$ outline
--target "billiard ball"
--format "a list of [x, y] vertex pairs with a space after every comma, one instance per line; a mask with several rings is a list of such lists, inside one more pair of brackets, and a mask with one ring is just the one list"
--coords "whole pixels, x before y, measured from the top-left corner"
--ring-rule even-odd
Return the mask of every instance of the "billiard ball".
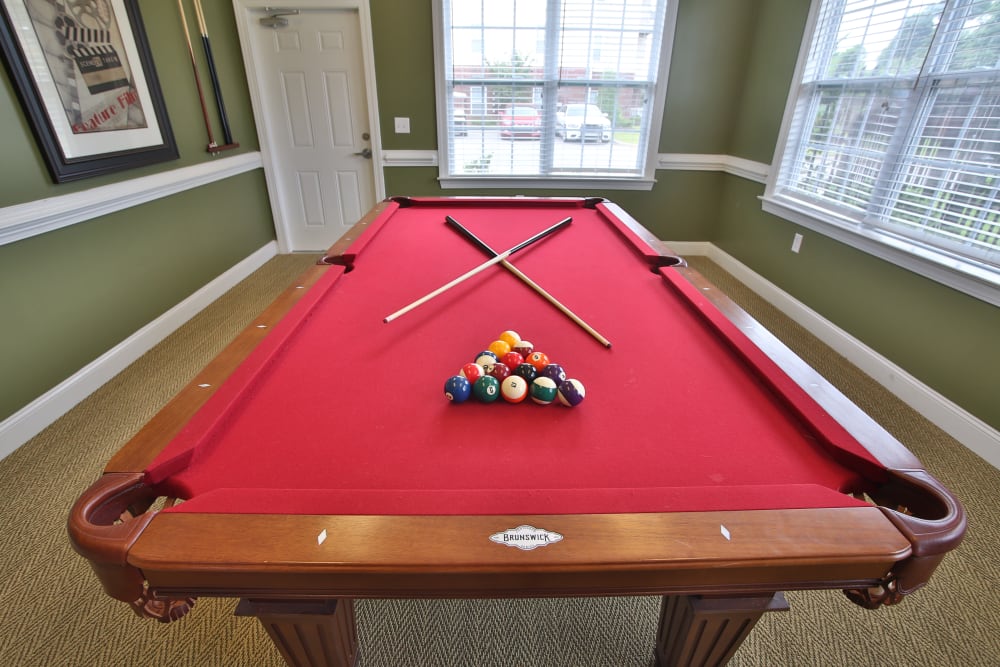
[[461, 373], [470, 383], [486, 374], [482, 366], [473, 362], [471, 362], [462, 366]]
[[534, 366], [537, 371], [541, 371], [545, 366], [549, 364], [549, 358], [545, 353], [536, 351], [531, 353], [525, 357], [526, 362]]
[[467, 400], [471, 394], [472, 386], [468, 379], [462, 375], [458, 375], [450, 378], [446, 381], [444, 389], [446, 397], [451, 401], [455, 403], [461, 403]]
[[518, 353], [522, 355], [522, 357], [526, 357], [531, 354], [534, 350], [533, 344], [529, 341], [525, 340], [520, 340], [517, 344], [513, 346], [513, 350]]
[[557, 388], [555, 383], [552, 379], [545, 377], [537, 377], [532, 383], [530, 387], [530, 394], [533, 401], [538, 404], [543, 405], [547, 405], [551, 403], [556, 399], [557, 393]]
[[511, 375], [511, 370], [506, 364], [499, 362], [495, 364], [493, 370], [488, 374], [502, 382], [506, 378]]
[[585, 387], [579, 380], [573, 379], [567, 379], [560, 384], [558, 388], [558, 399], [564, 406], [573, 407], [579, 404], [585, 398]]
[[511, 369], [515, 368], [519, 365], [524, 362], [523, 356], [516, 352], [512, 351], [505, 355], [499, 360]]
[[476, 380], [473, 386], [472, 391], [476, 398], [482, 402], [488, 403], [496, 401], [499, 397], [500, 393], [500, 381], [491, 376], [487, 375]]
[[496, 355], [496, 356], [499, 361], [505, 355], [511, 351], [510, 344], [502, 340], [497, 340], [490, 343], [488, 350]]
[[547, 377], [553, 380], [558, 387], [563, 381], [567, 379], [567, 374], [561, 365], [553, 363], [550, 363], [539, 371], [539, 377]]
[[528, 363], [522, 363], [515, 367], [512, 373], [525, 379], [529, 385], [537, 376], [537, 372], [534, 366]]
[[507, 343], [512, 349], [521, 341], [520, 335], [516, 332], [511, 330], [506, 330], [499, 335], [497, 339]]
[[504, 379], [501, 385], [501, 394], [505, 401], [512, 403], [519, 403], [523, 401], [528, 393], [528, 382], [519, 376], [515, 375], [511, 375]]
[[487, 349], [482, 351], [475, 355], [474, 361], [478, 362], [479, 358], [485, 355], [492, 356], [496, 360], [500, 359], [496, 354], [491, 351]]
[[476, 358], [475, 363], [482, 367], [487, 375], [491, 372], [497, 361], [496, 357], [491, 353], [482, 353]]

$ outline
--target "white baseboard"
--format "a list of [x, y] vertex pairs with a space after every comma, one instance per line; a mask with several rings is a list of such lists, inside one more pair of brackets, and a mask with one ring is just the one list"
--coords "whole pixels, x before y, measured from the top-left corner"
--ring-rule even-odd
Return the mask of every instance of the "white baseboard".
[[270, 242], [244, 259], [221, 275], [58, 385], [0, 423], [0, 459], [4, 458], [44, 429], [210, 304], [277, 254], [277, 243]]
[[996, 468], [1000, 469], [1000, 433], [984, 422], [924, 384], [898, 366], [830, 322], [711, 243], [667, 243], [679, 255], [703, 255], [715, 262], [763, 298], [873, 378], [900, 399]]

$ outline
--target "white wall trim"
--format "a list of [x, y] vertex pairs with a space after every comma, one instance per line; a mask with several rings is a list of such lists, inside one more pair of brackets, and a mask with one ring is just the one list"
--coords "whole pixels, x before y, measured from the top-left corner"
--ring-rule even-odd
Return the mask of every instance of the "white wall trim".
[[[710, 171], [719, 171], [765, 184], [770, 171], [770, 165], [734, 156], [721, 154], [690, 154], [669, 153], [657, 155], [656, 170]], [[407, 167], [436, 166], [438, 162], [438, 152], [433, 150], [383, 150], [382, 155], [382, 165], [388, 167]], [[461, 187], [462, 177], [449, 177], [441, 180], [455, 187]], [[547, 187], [554, 179], [536, 179], [532, 181], [536, 183], [541, 181]], [[637, 179], [644, 184], [652, 184], [653, 180]], [[476, 178], [476, 185], [482, 185], [482, 178]], [[649, 187], [640, 187], [631, 189], [649, 189]]]
[[0, 459], [4, 458], [55, 421], [202, 310], [276, 255], [277, 245], [273, 240], [241, 261], [221, 275], [50, 390], [5, 420], [0, 423]]
[[734, 156], [722, 154], [692, 154], [669, 153], [657, 155], [657, 169], [668, 170], [709, 171], [720, 171], [761, 183], [766, 183], [770, 170], [770, 165]]
[[1000, 470], [1000, 433], [984, 422], [921, 382], [906, 371], [847, 333], [711, 243], [667, 243], [668, 247], [682, 255], [704, 255], [721, 266], [748, 287], [873, 378], [896, 396], [989, 463]]
[[249, 152], [111, 184], [69, 194], [13, 205], [0, 209], [0, 246], [85, 221], [253, 170], [262, 167], [260, 152]]

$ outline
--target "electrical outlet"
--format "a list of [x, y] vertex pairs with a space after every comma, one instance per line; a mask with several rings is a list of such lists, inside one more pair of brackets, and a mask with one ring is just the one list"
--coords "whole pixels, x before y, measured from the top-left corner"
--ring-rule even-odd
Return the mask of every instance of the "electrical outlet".
[[791, 251], [794, 253], [799, 253], [802, 244], [803, 238], [802, 234], [798, 233], [795, 233], [793, 239], [791, 247]]
[[410, 134], [410, 117], [395, 117], [394, 120], [395, 132], [398, 134]]

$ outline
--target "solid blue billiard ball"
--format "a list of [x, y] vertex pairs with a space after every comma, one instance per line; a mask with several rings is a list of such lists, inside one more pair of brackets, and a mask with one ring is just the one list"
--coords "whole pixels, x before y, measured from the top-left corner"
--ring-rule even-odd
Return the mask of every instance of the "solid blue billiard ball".
[[558, 399], [564, 406], [573, 407], [582, 402], [585, 396], [585, 387], [579, 380], [573, 379], [567, 379], [560, 384], [558, 388]]
[[444, 389], [446, 397], [451, 401], [457, 403], [461, 403], [465, 401], [470, 397], [472, 389], [472, 385], [466, 377], [459, 375], [450, 378], [446, 381]]

